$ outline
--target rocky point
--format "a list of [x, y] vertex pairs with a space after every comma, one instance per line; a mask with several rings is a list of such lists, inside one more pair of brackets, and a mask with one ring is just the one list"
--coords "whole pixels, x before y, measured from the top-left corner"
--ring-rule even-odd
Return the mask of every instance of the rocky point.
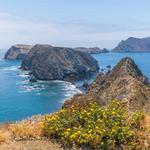
[[128, 57], [126, 57], [121, 60], [113, 69], [104, 75], [103, 74], [99, 74], [93, 83], [89, 86], [88, 91], [86, 94], [82, 94], [76, 95], [70, 100], [66, 101], [63, 107], [70, 107], [70, 105], [80, 105], [88, 103], [92, 100], [98, 101], [97, 102], [101, 105], [106, 105], [109, 101], [113, 100], [124, 101], [127, 105], [129, 109], [130, 110], [134, 111], [135, 110], [140, 110], [149, 105], [150, 99], [150, 88], [148, 79], [142, 73], [138, 67], [132, 59]]
[[27, 53], [31, 50], [32, 46], [30, 45], [16, 44], [18, 45], [14, 45], [9, 48], [4, 57], [4, 59], [13, 60], [20, 59], [24, 59], [27, 55]]

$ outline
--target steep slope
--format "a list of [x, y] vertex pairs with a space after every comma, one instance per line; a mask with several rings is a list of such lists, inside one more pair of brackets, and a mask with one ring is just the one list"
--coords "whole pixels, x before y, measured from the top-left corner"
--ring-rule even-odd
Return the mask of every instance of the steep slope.
[[65, 102], [64, 107], [69, 107], [73, 104], [77, 104], [82, 105], [82, 103], [89, 103], [89, 101], [93, 100], [97, 101], [100, 105], [105, 105], [109, 101], [115, 99], [115, 100], [124, 101], [127, 103], [129, 109], [132, 110], [137, 110], [141, 109], [150, 103], [150, 88], [148, 80], [142, 73], [138, 67], [135, 63], [131, 58], [126, 57], [121, 60], [112, 70], [105, 75], [98, 75], [96, 79], [91, 85], [89, 88], [89, 90], [86, 95], [77, 95], [72, 98], [72, 99]]
[[146, 38], [137, 38], [131, 37], [126, 40], [125, 41], [123, 40], [118, 44], [119, 45], [112, 50], [115, 52], [149, 52], [150, 50], [150, 37]]
[[28, 54], [27, 58], [23, 60], [21, 67], [22, 69], [26, 70], [30, 70], [32, 75], [36, 77], [37, 79], [42, 80], [63, 80], [72, 81], [81, 79], [93, 73], [97, 73], [99, 69], [98, 63], [97, 62], [90, 54], [82, 52], [76, 51], [70, 48], [57, 47], [53, 47], [49, 45], [35, 45]]
[[4, 57], [6, 59], [13, 60], [20, 59], [24, 59], [26, 57], [28, 52], [30, 51], [33, 46], [29, 45], [17, 44], [19, 45], [14, 45], [9, 48]]

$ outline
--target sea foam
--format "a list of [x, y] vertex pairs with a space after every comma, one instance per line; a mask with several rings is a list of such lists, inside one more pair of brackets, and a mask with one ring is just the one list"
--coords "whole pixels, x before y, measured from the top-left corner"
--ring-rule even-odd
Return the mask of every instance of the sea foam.
[[1, 68], [1, 70], [6, 71], [17, 71], [19, 67], [20, 66], [9, 66], [11, 67], [7, 67]]

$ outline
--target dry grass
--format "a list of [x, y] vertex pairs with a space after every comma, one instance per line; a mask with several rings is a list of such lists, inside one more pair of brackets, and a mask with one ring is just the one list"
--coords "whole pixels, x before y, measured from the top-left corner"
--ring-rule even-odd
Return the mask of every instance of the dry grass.
[[11, 137], [16, 140], [23, 140], [36, 139], [40, 139], [38, 138], [42, 137], [42, 123], [44, 116], [35, 116], [26, 120], [21, 121], [14, 124], [9, 125], [8, 129], [11, 134]]
[[34, 116], [36, 117], [33, 117], [29, 119], [14, 123], [15, 124], [1, 125], [0, 128], [0, 143], [3, 142], [7, 141], [8, 140], [23, 140], [40, 139], [42, 136], [42, 123], [43, 117], [39, 116]]
[[142, 122], [142, 126], [147, 129], [150, 129], [150, 115], [145, 115], [144, 121]]
[[[0, 149], [6, 147], [7, 150], [10, 145], [10, 149], [11, 149], [13, 144], [14, 147], [17, 146], [15, 143], [19, 142], [20, 146], [17, 150], [21, 150], [19, 148], [23, 145], [24, 147], [31, 146], [35, 147], [35, 142], [39, 143], [38, 147], [41, 146], [40, 145], [39, 141], [42, 141], [42, 143], [46, 142], [47, 144], [47, 148], [46, 150], [49, 148], [50, 149], [54, 149], [49, 147], [50, 146], [54, 147], [53, 146], [53, 144], [49, 141], [44, 138], [43, 137], [42, 126], [44, 117], [40, 117], [34, 118], [33, 116], [33, 118], [21, 121], [13, 124], [3, 125], [0, 126]], [[150, 145], [150, 115], [145, 115], [145, 118], [142, 123], [142, 126], [144, 130], [141, 132], [138, 133], [145, 136], [145, 145]], [[59, 146], [56, 144], [54, 144], [54, 146]], [[43, 146], [41, 149], [44, 150]], [[16, 150], [15, 147], [14, 150]], [[37, 150], [39, 149], [37, 147]], [[31, 144], [30, 142], [31, 140]], [[27, 143], [24, 143], [25, 142]]]
[[5, 130], [6, 129], [1, 129], [0, 132], [0, 143], [2, 143], [8, 141], [10, 139], [10, 135], [9, 131]]
[[42, 122], [44, 117], [39, 116], [37, 117], [33, 117], [29, 119], [18, 122], [11, 124], [0, 125], [0, 150], [62, 150], [58, 144], [48, 140], [49, 139], [43, 138], [42, 129]]
[[24, 121], [17, 124], [14, 124], [10, 125], [9, 130], [13, 139], [19, 140], [32, 139], [39, 139], [42, 135], [42, 123], [40, 122], [36, 122]]

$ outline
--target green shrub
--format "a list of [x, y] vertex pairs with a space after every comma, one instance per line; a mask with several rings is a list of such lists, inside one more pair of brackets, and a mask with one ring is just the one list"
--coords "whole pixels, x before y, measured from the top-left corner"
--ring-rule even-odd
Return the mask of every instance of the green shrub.
[[52, 138], [58, 139], [63, 145], [71, 147], [76, 146], [81, 148], [98, 149], [108, 149], [113, 150], [122, 148], [125, 149], [141, 149], [143, 141], [138, 138], [141, 138], [137, 131], [139, 131], [140, 122], [143, 118], [143, 114], [140, 112], [136, 112], [133, 114], [129, 114], [124, 104], [113, 100], [105, 107], [101, 107], [94, 102], [91, 102], [88, 106], [79, 108], [79, 107], [72, 106], [70, 109], [62, 109], [58, 112], [51, 115], [47, 115], [43, 124], [43, 129], [45, 136]]

